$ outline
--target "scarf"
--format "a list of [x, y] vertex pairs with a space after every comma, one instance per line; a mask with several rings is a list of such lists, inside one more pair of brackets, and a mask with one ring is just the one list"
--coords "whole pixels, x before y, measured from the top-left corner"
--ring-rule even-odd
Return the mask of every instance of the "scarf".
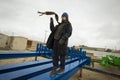
[[64, 29], [65, 23], [62, 23], [62, 24], [58, 26], [57, 30], [55, 31], [54, 38], [55, 40], [59, 40], [61, 38], [63, 27]]

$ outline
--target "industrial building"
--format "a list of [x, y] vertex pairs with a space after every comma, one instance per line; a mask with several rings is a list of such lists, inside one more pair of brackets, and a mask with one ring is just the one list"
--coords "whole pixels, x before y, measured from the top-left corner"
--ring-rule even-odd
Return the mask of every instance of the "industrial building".
[[9, 47], [9, 43], [10, 39], [9, 41], [9, 36], [4, 34], [0, 33], [0, 49], [8, 49]]
[[10, 39], [11, 39], [11, 43], [10, 48], [13, 50], [25, 50], [27, 45], [26, 46], [27, 42], [28, 39], [24, 37], [18, 36], [11, 36]]
[[27, 40], [27, 50], [35, 51], [36, 49], [37, 43], [40, 43], [37, 41], [31, 40]]
[[2, 49], [7, 50], [5, 49], [10, 50], [27, 50], [25, 49], [30, 50], [36, 50], [36, 46], [38, 42], [39, 43], [38, 41], [30, 40], [27, 38], [19, 36], [9, 36], [5, 34], [0, 33], [0, 49]]

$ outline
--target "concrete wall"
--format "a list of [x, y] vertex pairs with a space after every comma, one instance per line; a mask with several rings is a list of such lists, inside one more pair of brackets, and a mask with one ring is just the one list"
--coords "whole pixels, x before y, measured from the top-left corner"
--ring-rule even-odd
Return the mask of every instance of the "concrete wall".
[[27, 38], [16, 36], [14, 36], [11, 47], [12, 50], [25, 50], [27, 45]]
[[[30, 50], [35, 51], [36, 49], [37, 43], [40, 43], [38, 41], [28, 40], [29, 44], [27, 44], [27, 49]], [[30, 44], [30, 42], [31, 42], [31, 43]]]
[[0, 48], [6, 48], [9, 44], [9, 39], [8, 41], [9, 38], [10, 37], [4, 34], [0, 33]]
[[[36, 46], [38, 42], [39, 43], [38, 41], [30, 40], [26, 39], [28, 38], [17, 36], [10, 36], [0, 33], [0, 49], [6, 49], [17, 50], [21, 51], [19, 50], [26, 50], [26, 49], [30, 50], [34, 50], [35, 51], [36, 50]], [[27, 44], [28, 41], [32, 42], [29, 44]]]
[[37, 41], [33, 41], [32, 44], [32, 46], [31, 47], [35, 50], [38, 42]]

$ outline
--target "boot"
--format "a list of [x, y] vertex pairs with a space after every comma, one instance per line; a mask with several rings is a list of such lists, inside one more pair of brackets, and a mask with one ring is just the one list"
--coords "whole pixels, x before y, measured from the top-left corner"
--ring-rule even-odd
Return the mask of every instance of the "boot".
[[56, 69], [54, 69], [50, 72], [50, 76], [52, 76], [56, 74], [57, 73]]
[[65, 69], [60, 68], [57, 72], [57, 74], [61, 74], [64, 73]]

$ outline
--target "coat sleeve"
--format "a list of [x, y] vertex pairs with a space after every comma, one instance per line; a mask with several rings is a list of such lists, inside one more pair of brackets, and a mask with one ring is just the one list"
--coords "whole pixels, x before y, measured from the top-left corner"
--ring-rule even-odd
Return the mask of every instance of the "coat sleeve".
[[52, 20], [50, 23], [50, 29], [53, 33], [54, 28], [54, 24]]
[[64, 35], [63, 34], [62, 39], [64, 39], [64, 40], [69, 38], [71, 36], [72, 32], [72, 27], [70, 22], [68, 25], [67, 23], [67, 28]]

